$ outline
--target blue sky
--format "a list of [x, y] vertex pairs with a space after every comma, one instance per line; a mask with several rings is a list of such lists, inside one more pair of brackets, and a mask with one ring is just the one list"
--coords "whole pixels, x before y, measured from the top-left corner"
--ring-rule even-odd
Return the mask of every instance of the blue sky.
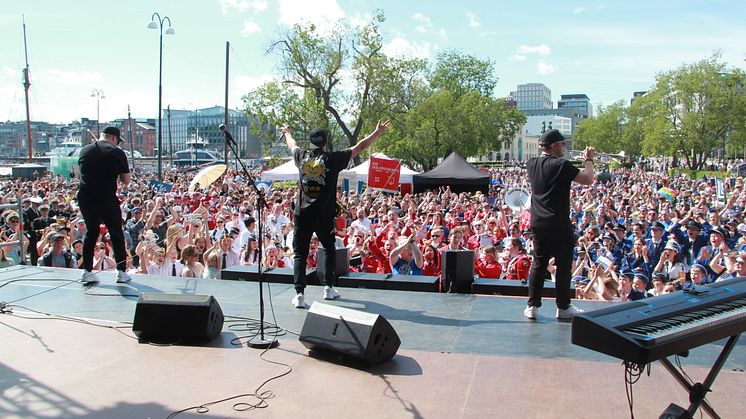
[[594, 105], [607, 105], [653, 86], [656, 73], [709, 57], [715, 49], [722, 51], [722, 60], [732, 67], [744, 68], [746, 55], [746, 27], [742, 20], [746, 6], [737, 1], [484, 1], [242, 0], [119, 0], [31, 0], [4, 2], [0, 18], [0, 120], [25, 120], [21, 70], [24, 66], [22, 16], [26, 18], [31, 80], [31, 119], [52, 122], [69, 122], [83, 117], [96, 118], [96, 99], [90, 96], [94, 88], [103, 91], [105, 98], [100, 100], [101, 121], [126, 117], [128, 104], [134, 117], [157, 117], [159, 31], [146, 28], [154, 11], [170, 18], [176, 35], [164, 35], [163, 65], [163, 104], [176, 109], [195, 109], [224, 103], [225, 41], [231, 42], [229, 107], [242, 107], [241, 96], [273, 75], [277, 58], [264, 52], [282, 28], [306, 18], [324, 28], [341, 18], [353, 23], [364, 21], [377, 9], [382, 9], [387, 19], [382, 27], [387, 53], [432, 58], [442, 50], [455, 49], [495, 62], [498, 96], [505, 96], [519, 84], [539, 81], [550, 87], [555, 105], [561, 94], [586, 93]]

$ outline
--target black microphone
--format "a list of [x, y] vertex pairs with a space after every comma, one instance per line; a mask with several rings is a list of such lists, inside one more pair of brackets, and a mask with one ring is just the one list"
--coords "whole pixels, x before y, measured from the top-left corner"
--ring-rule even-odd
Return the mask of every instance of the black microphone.
[[227, 143], [236, 145], [236, 143], [231, 134], [227, 129], [225, 124], [220, 124], [219, 126], [219, 130], [224, 134], [225, 140]]

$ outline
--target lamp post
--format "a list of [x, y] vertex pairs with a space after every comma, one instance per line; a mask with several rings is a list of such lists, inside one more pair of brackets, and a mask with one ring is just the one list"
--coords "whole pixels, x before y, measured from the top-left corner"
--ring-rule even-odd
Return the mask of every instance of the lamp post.
[[100, 99], [105, 99], [104, 92], [101, 90], [94, 88], [90, 96], [92, 97], [96, 97], [97, 101], [97, 133], [96, 131], [97, 138], [100, 137]]
[[165, 16], [163, 18], [156, 12], [151, 17], [151, 21], [147, 26], [148, 29], [160, 29], [159, 46], [159, 77], [158, 100], [158, 136], [157, 140], [158, 146], [157, 174], [159, 180], [162, 180], [162, 59], [164, 26], [164, 22], [168, 22], [168, 27], [165, 32], [165, 34], [174, 34], [175, 32], [173, 28], [169, 17]]

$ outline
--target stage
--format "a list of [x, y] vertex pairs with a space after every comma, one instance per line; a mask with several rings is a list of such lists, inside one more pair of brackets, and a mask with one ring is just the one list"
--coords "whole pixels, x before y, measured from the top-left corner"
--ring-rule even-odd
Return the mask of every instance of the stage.
[[[546, 299], [537, 322], [523, 318], [524, 298], [340, 288], [342, 299], [327, 303], [383, 315], [394, 327], [403, 344], [392, 360], [368, 369], [334, 356], [311, 356], [297, 339], [307, 312], [289, 305], [294, 292], [291, 284], [265, 284], [266, 320], [287, 330], [279, 339], [280, 346], [266, 352], [232, 344], [250, 333], [240, 329], [246, 318], [259, 319], [257, 282], [174, 279], [169, 277], [137, 276], [128, 284], [114, 284], [115, 273], [105, 273], [101, 283], [88, 289], [75, 281], [80, 271], [32, 267], [14, 267], [0, 270], [0, 300], [10, 304], [14, 313], [0, 316], [1, 379], [0, 416], [18, 418], [164, 418], [176, 411], [238, 395], [254, 393], [265, 381], [277, 376], [260, 388], [267, 398], [261, 408], [250, 412], [234, 410], [234, 402], [257, 404], [259, 400], [250, 396], [211, 405], [205, 415], [191, 409], [176, 418], [214, 417], [391, 418], [629, 418], [622, 361], [570, 344], [571, 323], [554, 320], [554, 301]], [[214, 295], [227, 318], [221, 335], [206, 346], [163, 346], [138, 343], [130, 328], [139, 292]], [[633, 387], [635, 417], [657, 418], [671, 402], [686, 407], [688, 394], [658, 362]], [[707, 401], [724, 418], [744, 417], [746, 406], [740, 391], [746, 386], [744, 341], [739, 342], [715, 383]], [[694, 381], [702, 381], [725, 341], [696, 348], [681, 363]], [[306, 302], [321, 301], [322, 287], [308, 287]], [[582, 301], [576, 305], [587, 310], [604, 304]]]

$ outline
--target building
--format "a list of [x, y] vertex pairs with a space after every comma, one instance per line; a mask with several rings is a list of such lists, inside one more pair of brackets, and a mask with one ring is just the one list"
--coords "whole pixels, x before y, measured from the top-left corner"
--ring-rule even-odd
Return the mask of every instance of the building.
[[557, 109], [576, 109], [587, 118], [594, 116], [593, 115], [593, 108], [587, 95], [583, 94], [566, 94], [561, 96], [560, 100], [557, 103]]
[[554, 129], [559, 130], [564, 136], [568, 137], [572, 136], [573, 128], [573, 122], [572, 118], [556, 115], [545, 115], [543, 116], [537, 115], [527, 116], [525, 125], [524, 126], [524, 134], [531, 136], [541, 136], [544, 131]]
[[634, 104], [637, 99], [643, 96], [648, 92], [646, 91], [635, 91], [637, 92], [633, 92], [633, 96], [630, 100], [630, 105]]
[[115, 121], [113, 125], [119, 127], [124, 141], [122, 148], [128, 151], [133, 150], [138, 152], [144, 157], [154, 157], [157, 146], [155, 123], [154, 119], [138, 119], [133, 118]]
[[517, 103], [517, 106], [519, 110], [523, 111], [535, 109], [552, 109], [552, 104], [551, 91], [548, 87], [541, 83], [528, 83], [528, 84], [517, 85], [517, 90], [510, 93], [510, 98]]
[[[163, 157], [175, 152], [188, 149], [190, 144], [199, 143], [204, 143], [204, 148], [218, 152], [223, 155], [225, 148], [225, 141], [224, 134], [219, 130], [219, 126], [225, 123], [225, 111], [223, 107], [215, 106], [215, 107], [193, 110], [185, 110], [167, 109], [162, 120], [164, 124], [162, 138], [164, 150]], [[262, 157], [261, 140], [250, 133], [250, 127], [252, 120], [243, 112], [229, 109], [227, 128], [236, 142], [239, 157], [257, 159]], [[157, 130], [157, 120], [155, 126]]]
[[[11, 158], [24, 157], [28, 157], [28, 148], [26, 140], [27, 136], [27, 126], [26, 121], [20, 121], [16, 122], [10, 122], [0, 123], [0, 157]], [[42, 155], [53, 147], [57, 141], [65, 137], [63, 129], [59, 126], [45, 122], [37, 121], [32, 121], [31, 124], [33, 155]]]

